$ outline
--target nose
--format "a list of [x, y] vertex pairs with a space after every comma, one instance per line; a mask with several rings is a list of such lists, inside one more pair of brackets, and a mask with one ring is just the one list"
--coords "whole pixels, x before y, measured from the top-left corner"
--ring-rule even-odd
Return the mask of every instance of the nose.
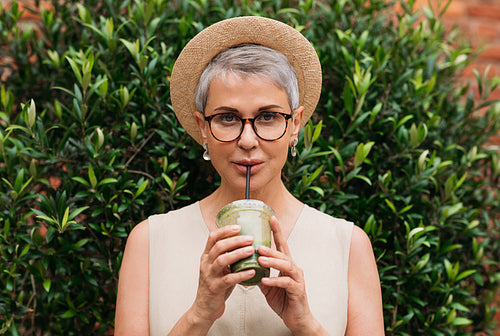
[[242, 133], [238, 139], [238, 145], [243, 148], [246, 149], [250, 149], [254, 147], [258, 144], [258, 138], [254, 130], [250, 121], [246, 120], [244, 124]]

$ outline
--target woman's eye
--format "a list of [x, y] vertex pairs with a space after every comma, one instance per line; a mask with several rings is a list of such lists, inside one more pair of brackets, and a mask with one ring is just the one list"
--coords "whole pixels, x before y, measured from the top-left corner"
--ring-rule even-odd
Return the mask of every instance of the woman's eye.
[[276, 119], [276, 114], [274, 113], [263, 113], [258, 116], [258, 118], [259, 120], [264, 121], [272, 121]]
[[230, 123], [236, 121], [236, 116], [232, 114], [220, 114], [222, 115], [218, 115], [217, 118], [219, 122], [228, 123]]

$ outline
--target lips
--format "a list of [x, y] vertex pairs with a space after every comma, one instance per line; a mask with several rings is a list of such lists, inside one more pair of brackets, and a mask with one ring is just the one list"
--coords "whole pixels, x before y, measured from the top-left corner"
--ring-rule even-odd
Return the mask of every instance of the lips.
[[264, 162], [260, 160], [248, 159], [243, 159], [245, 160], [241, 160], [233, 162], [237, 169], [244, 174], [246, 174], [247, 166], [251, 166], [251, 174], [255, 173], [263, 167]]

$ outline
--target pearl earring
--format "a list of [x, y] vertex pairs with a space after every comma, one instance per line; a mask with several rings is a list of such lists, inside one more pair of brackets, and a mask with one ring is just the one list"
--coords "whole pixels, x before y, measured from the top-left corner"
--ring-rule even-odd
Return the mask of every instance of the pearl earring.
[[297, 140], [295, 137], [292, 141], [291, 150], [291, 156], [294, 157], [296, 156], [297, 152], [296, 150]]
[[203, 154], [203, 159], [207, 161], [210, 161], [210, 156], [208, 150], [208, 145], [206, 142], [203, 146], [205, 150], [205, 152]]

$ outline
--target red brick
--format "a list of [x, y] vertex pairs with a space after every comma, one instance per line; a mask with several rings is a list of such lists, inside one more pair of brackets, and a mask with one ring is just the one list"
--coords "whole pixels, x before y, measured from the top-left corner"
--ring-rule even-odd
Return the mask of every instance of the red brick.
[[498, 62], [500, 62], [500, 44], [496, 45], [494, 45], [488, 48], [480, 54], [480, 59], [486, 60], [490, 60]]
[[499, 37], [500, 37], [500, 25], [497, 23], [490, 22], [486, 23], [479, 23], [477, 27], [477, 33], [480, 39], [484, 37], [487, 41], [491, 41]]
[[497, 89], [492, 92], [491, 93], [489, 97], [489, 100], [500, 100], [500, 89], [497, 88]]
[[[465, 16], [466, 12], [465, 0], [453, 0], [448, 7], [444, 15], [445, 18], [449, 18], [460, 17]], [[430, 7], [434, 12], [439, 13], [444, 7], [445, 2], [441, 1], [441, 6], [438, 10], [438, 0], [432, 0], [430, 1], [426, 0], [415, 0], [414, 5], [415, 10], [421, 10], [424, 6], [428, 8]]]
[[496, 19], [500, 19], [500, 6], [496, 4], [476, 4], [478, 5], [473, 4], [469, 4], [468, 6], [467, 4], [467, 12], [469, 16], [476, 17]]
[[464, 1], [459, 0], [455, 0], [450, 3], [444, 15], [444, 17], [449, 17], [447, 18], [456, 17], [462, 17], [466, 15], [466, 6]]
[[31, 6], [26, 5], [22, 5], [22, 3], [19, 3], [19, 9], [22, 13], [21, 20], [29, 21], [34, 20], [34, 21], [39, 20], [40, 20], [40, 16], [38, 10], [35, 8]]
[[485, 63], [478, 61], [475, 62], [468, 66], [463, 70], [462, 77], [465, 78], [475, 79], [475, 75], [473, 71], [474, 69], [478, 71], [481, 76], [482, 76], [485, 71], [488, 67], [489, 66], [490, 68], [488, 73], [488, 77], [490, 78], [496, 75], [500, 75], [500, 69], [494, 64]]

